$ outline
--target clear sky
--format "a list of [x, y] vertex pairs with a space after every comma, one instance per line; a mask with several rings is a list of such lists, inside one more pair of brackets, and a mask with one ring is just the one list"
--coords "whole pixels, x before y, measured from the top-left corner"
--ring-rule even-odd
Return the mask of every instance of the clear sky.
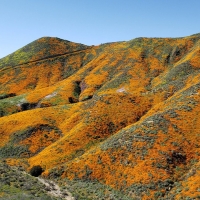
[[64, 39], [89, 45], [97, 45], [101, 43], [119, 41], [126, 41], [138, 37], [177, 37], [186, 36], [200, 32], [200, 0], [0, 0], [0, 58], [4, 57], [27, 44], [41, 37], [46, 36], [58, 37]]

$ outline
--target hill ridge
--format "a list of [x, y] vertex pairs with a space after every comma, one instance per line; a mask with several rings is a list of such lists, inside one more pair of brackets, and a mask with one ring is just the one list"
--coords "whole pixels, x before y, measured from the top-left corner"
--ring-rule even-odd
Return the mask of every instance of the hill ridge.
[[[0, 61], [1, 68], [0, 93], [0, 156], [10, 165], [22, 165], [28, 170], [35, 165], [40, 165], [44, 170], [43, 176], [59, 181], [62, 186], [68, 183], [73, 195], [84, 199], [110, 199], [109, 195], [118, 195], [117, 199], [159, 199], [199, 198], [199, 188], [199, 136], [200, 70], [200, 50], [198, 44], [200, 38], [198, 34], [192, 36], [177, 38], [138, 38], [125, 42], [108, 43], [97, 46], [86, 46], [74, 43], [66, 44], [55, 38], [48, 38], [41, 41], [42, 47], [37, 40], [38, 49], [33, 46], [29, 49], [37, 49], [35, 56], [23, 54], [24, 58], [28, 59], [28, 63], [22, 63], [16, 67], [8, 67], [8, 63], [18, 63], [20, 56], [15, 60], [15, 56]], [[45, 47], [46, 40], [53, 50], [49, 53]], [[99, 193], [98, 186], [104, 193]], [[40, 58], [35, 62], [33, 58]], [[43, 57], [48, 54], [50, 58]], [[68, 53], [64, 53], [67, 48]]]

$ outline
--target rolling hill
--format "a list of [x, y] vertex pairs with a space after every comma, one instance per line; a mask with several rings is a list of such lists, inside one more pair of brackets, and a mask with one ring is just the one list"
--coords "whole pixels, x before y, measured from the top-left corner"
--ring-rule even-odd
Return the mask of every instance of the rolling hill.
[[56, 38], [44, 37], [33, 42], [0, 60], [0, 158], [11, 166], [22, 166], [28, 171], [34, 166], [39, 165], [45, 170], [41, 176], [55, 180], [61, 185], [67, 187], [79, 199], [200, 199], [200, 65], [200, 33], [186, 37], [178, 38], [138, 38], [125, 42], [108, 43], [97, 46], [89, 46]]

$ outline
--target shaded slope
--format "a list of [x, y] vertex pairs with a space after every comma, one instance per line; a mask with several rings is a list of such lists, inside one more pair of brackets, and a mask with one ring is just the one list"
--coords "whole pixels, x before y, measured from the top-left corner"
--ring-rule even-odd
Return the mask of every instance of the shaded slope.
[[[129, 199], [140, 198], [171, 198], [175, 195], [197, 197], [199, 185], [192, 179], [182, 179], [183, 175], [187, 176], [199, 159], [199, 90], [200, 80], [199, 69], [200, 65], [199, 58], [200, 54], [199, 45], [200, 34], [188, 37], [175, 39], [161, 38], [138, 38], [127, 42], [111, 43], [98, 46], [77, 52], [22, 65], [18, 68], [5, 68], [1, 72], [1, 94], [0, 107], [1, 111], [0, 126], [1, 137], [0, 142], [1, 148], [0, 155], [8, 160], [9, 164], [16, 164], [20, 161], [27, 160], [31, 166], [38, 164], [47, 170], [43, 173], [52, 177], [63, 177], [83, 181], [97, 180], [102, 184], [108, 185], [129, 195]], [[193, 189], [178, 194], [174, 192], [182, 187], [175, 183], [194, 185]], [[197, 173], [199, 167], [195, 167]]]

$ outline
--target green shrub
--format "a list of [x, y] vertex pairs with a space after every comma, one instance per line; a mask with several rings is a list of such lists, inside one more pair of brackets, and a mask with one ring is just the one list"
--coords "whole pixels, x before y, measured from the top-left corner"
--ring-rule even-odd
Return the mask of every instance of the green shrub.
[[41, 166], [39, 165], [35, 165], [37, 166], [33, 166], [30, 170], [30, 174], [33, 176], [37, 177], [42, 174], [43, 170]]

